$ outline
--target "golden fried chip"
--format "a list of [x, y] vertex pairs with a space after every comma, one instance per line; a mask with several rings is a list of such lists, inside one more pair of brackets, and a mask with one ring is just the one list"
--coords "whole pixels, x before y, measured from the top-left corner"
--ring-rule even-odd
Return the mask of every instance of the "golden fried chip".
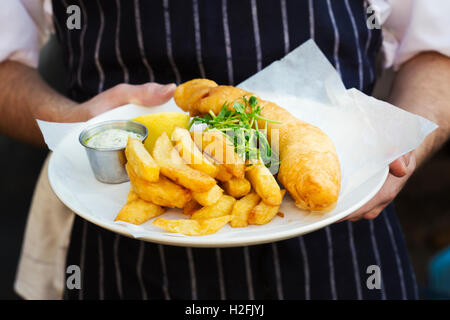
[[220, 181], [225, 182], [231, 180], [233, 177], [233, 175], [228, 171], [224, 165], [225, 164], [216, 164], [217, 168], [218, 168], [218, 172], [216, 176], [216, 179]]
[[[251, 224], [262, 225], [266, 224], [272, 220], [277, 214], [279, 210], [279, 205], [274, 206], [266, 204], [264, 201], [260, 201], [260, 203], [253, 208], [249, 215], [248, 219], [248, 223]], [[282, 197], [283, 197], [286, 191], [281, 189], [281, 193]]]
[[197, 211], [192, 214], [191, 218], [199, 220], [204, 219], [208, 219], [228, 215], [231, 213], [233, 206], [236, 201], [233, 197], [226, 195], [222, 195], [220, 199], [214, 204], [210, 206], [204, 207]]
[[160, 137], [156, 141], [153, 150], [153, 157], [160, 167], [161, 173], [178, 184], [179, 184], [193, 191], [200, 192], [204, 192], [210, 190], [216, 183], [215, 179], [203, 172], [194, 169], [188, 166], [173, 147], [166, 133], [162, 133]]
[[227, 216], [222, 216], [220, 217], [203, 220], [197, 220], [200, 224], [200, 228], [201, 234], [199, 235], [206, 235], [215, 233], [221, 229], [224, 226], [231, 220], [231, 215], [225, 215]]
[[200, 209], [201, 209], [202, 206], [196, 201], [193, 199], [192, 199], [184, 206], [183, 210], [183, 214], [191, 216], [189, 215], [191, 215], [196, 211]]
[[138, 199], [139, 199], [139, 197], [135, 191], [134, 192], [132, 185], [131, 187], [128, 194], [127, 198], [126, 203], [129, 203]]
[[191, 192], [188, 190], [174, 183], [163, 176], [156, 182], [149, 182], [138, 177], [127, 163], [126, 168], [130, 179], [130, 183], [134, 191], [142, 199], [158, 205], [173, 208], [183, 208], [192, 198]]
[[242, 197], [246, 195], [250, 192], [251, 188], [251, 184], [250, 183], [247, 179], [243, 178], [239, 178], [233, 177], [233, 178], [227, 181], [223, 182], [223, 186], [227, 194], [228, 194], [236, 198], [238, 198]]
[[217, 175], [218, 169], [209, 159], [205, 157], [195, 144], [193, 141], [189, 132], [187, 129], [177, 127], [173, 132], [171, 137], [176, 149], [180, 155], [190, 167], [197, 170], [205, 173], [214, 178]]
[[156, 226], [165, 230], [175, 233], [179, 233], [187, 235], [192, 236], [200, 234], [200, 225], [198, 221], [189, 219], [174, 219], [156, 218], [152, 223], [152, 225]]
[[199, 236], [211, 234], [215, 233], [219, 230], [231, 220], [231, 215], [224, 216], [208, 219], [202, 220], [184, 219], [168, 220], [170, 219], [159, 218], [155, 219], [152, 224], [156, 226], [171, 232], [184, 234], [191, 236]]
[[217, 202], [221, 197], [223, 193], [223, 189], [222, 189], [216, 184], [214, 187], [209, 190], [205, 192], [200, 193], [198, 192], [192, 192], [192, 196], [200, 205], [205, 206], [210, 206]]
[[143, 143], [138, 139], [130, 137], [128, 140], [125, 152], [126, 157], [129, 164], [133, 169], [137, 176], [145, 180], [152, 182], [158, 181], [160, 169], [152, 157], [145, 148]]
[[119, 212], [114, 221], [122, 221], [138, 225], [143, 223], [154, 217], [158, 216], [165, 212], [165, 209], [161, 207], [150, 202], [148, 202], [138, 198], [132, 201], [125, 204]]
[[245, 164], [243, 160], [235, 151], [234, 145], [226, 135], [217, 130], [202, 131], [204, 132], [195, 131], [191, 133], [195, 144], [201, 148], [203, 152], [214, 158], [217, 163], [223, 164], [229, 173], [236, 177], [243, 178], [245, 175]]
[[255, 206], [260, 202], [261, 198], [256, 192], [252, 191], [241, 199], [236, 201], [233, 207], [231, 215], [232, 215], [232, 219], [230, 223], [231, 227], [247, 227], [248, 223], [247, 221], [250, 213]]
[[253, 164], [250, 169], [246, 171], [246, 176], [249, 181], [256, 192], [261, 198], [264, 202], [270, 205], [281, 205], [282, 197], [280, 192], [280, 188], [275, 178], [270, 171], [265, 165], [261, 163]]
[[[229, 172], [225, 164], [218, 162], [216, 159], [205, 152], [203, 152], [203, 156], [216, 166], [217, 170], [215, 178], [220, 181], [224, 182], [228, 181], [233, 178], [233, 173]], [[201, 140], [202, 138], [202, 132], [196, 131], [198, 132], [191, 132], [191, 135], [193, 139], [200, 139], [194, 144], [200, 148], [201, 148], [202, 144]]]

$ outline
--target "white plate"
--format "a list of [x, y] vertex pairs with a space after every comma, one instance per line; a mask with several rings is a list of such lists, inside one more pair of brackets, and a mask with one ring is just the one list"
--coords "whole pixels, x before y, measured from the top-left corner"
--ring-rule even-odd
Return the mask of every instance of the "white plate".
[[[386, 179], [388, 172], [388, 167], [374, 175], [356, 188], [340, 197], [335, 209], [325, 214], [305, 212], [296, 208], [292, 199], [288, 195], [284, 198], [280, 211], [284, 213], [284, 217], [277, 216], [268, 224], [261, 226], [251, 226], [244, 228], [231, 228], [228, 224], [215, 234], [205, 236], [191, 237], [179, 234], [169, 233], [151, 225], [153, 219], [139, 226], [113, 221], [116, 215], [125, 202], [130, 187], [129, 182], [117, 185], [104, 184], [97, 181], [92, 172], [85, 151], [78, 141], [78, 136], [82, 128], [77, 128], [65, 136], [54, 151], [50, 160], [48, 173], [50, 184], [56, 194], [63, 203], [81, 217], [97, 225], [114, 232], [127, 236], [151, 242], [173, 245], [199, 247], [225, 247], [249, 245], [271, 242], [293, 237], [308, 233], [327, 226], [345, 217], [359, 208], [374, 196], [382, 186]], [[169, 209], [163, 216], [167, 218], [186, 218], [179, 209]], [[162, 111], [162, 106], [152, 110], [152, 112]]]

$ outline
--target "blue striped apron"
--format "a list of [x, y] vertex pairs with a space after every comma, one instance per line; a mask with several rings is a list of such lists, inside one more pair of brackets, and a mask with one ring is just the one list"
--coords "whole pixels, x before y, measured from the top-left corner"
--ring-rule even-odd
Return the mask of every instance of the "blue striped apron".
[[[347, 88], [353, 87], [370, 94], [376, 79], [375, 60], [381, 45], [381, 31], [366, 28], [366, 2], [361, 0], [150, 0], [53, 0], [55, 27], [68, 70], [67, 93], [72, 99], [82, 102], [115, 85], [124, 82], [136, 84], [154, 81], [162, 83], [181, 82], [200, 77], [210, 78], [221, 84], [238, 84], [312, 37], [340, 74]], [[71, 299], [414, 299], [418, 297], [416, 283], [401, 230], [391, 204], [379, 217], [371, 221], [347, 222], [338, 223], [307, 235], [269, 244], [230, 248], [188, 248], [153, 244], [117, 235], [76, 217], [72, 232], [67, 264], [80, 266], [82, 273], [82, 290], [66, 290], [64, 298]], [[66, 29], [66, 8], [73, 3], [81, 8], [82, 30]], [[367, 268], [372, 265], [379, 266], [381, 271], [381, 289], [369, 289]]]

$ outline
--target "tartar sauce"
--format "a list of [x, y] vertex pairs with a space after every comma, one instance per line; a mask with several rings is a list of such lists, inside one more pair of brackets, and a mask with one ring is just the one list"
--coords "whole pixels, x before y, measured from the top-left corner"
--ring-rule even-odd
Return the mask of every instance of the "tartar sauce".
[[133, 138], [143, 139], [143, 136], [139, 134], [133, 132], [120, 129], [107, 129], [96, 134], [91, 137], [86, 141], [86, 146], [94, 148], [122, 148], [126, 147], [127, 142], [129, 137], [135, 137]]

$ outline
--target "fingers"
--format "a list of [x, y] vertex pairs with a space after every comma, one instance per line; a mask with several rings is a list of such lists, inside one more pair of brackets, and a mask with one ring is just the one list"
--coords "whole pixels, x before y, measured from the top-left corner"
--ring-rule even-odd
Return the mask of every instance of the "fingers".
[[133, 90], [129, 90], [128, 101], [135, 104], [145, 106], [155, 106], [160, 105], [168, 101], [172, 97], [174, 92], [176, 88], [176, 84], [161, 85], [154, 83], [150, 83], [139, 86], [134, 86]]
[[377, 194], [363, 206], [345, 218], [347, 220], [361, 219], [365, 214], [373, 211], [380, 207], [383, 208], [393, 200], [396, 194], [393, 186], [394, 186], [398, 178], [394, 177], [393, 175], [389, 174], [383, 186]]
[[169, 100], [173, 95], [176, 85], [174, 84], [162, 85], [155, 83], [145, 83], [147, 84], [137, 85], [121, 84], [111, 89], [110, 90], [108, 97], [115, 106], [131, 103], [146, 106], [154, 106], [162, 104]]
[[381, 207], [379, 207], [368, 212], [363, 215], [363, 218], [368, 220], [372, 220], [378, 217], [380, 213], [384, 210], [385, 206]]
[[387, 205], [386, 203], [386, 205], [382, 205], [365, 212], [361, 213], [353, 213], [345, 218], [338, 221], [339, 222], [341, 222], [347, 220], [354, 222], [358, 221], [362, 219], [372, 220], [376, 218], [377, 218]]
[[125, 104], [132, 103], [144, 106], [155, 106], [160, 105], [168, 101], [173, 95], [176, 85], [174, 84], [163, 85], [155, 83], [148, 83], [140, 85], [132, 85], [123, 83], [115, 86], [101, 93], [84, 103], [76, 111], [83, 114], [77, 117], [82, 121], [84, 121], [112, 109]]
[[416, 160], [414, 150], [393, 162], [390, 166], [390, 172], [383, 186], [377, 194], [372, 199], [359, 209], [345, 218], [339, 221], [339, 222], [344, 220], [357, 221], [361, 219], [375, 219], [389, 203], [393, 201], [415, 169], [416, 165]]
[[406, 181], [407, 177], [401, 178], [396, 177], [390, 173], [385, 182], [380, 190], [373, 198], [360, 208], [342, 220], [357, 221], [364, 218], [367, 219], [372, 219], [376, 218], [379, 214], [389, 203], [393, 201], [395, 197], [401, 189], [404, 183], [403, 179]]

